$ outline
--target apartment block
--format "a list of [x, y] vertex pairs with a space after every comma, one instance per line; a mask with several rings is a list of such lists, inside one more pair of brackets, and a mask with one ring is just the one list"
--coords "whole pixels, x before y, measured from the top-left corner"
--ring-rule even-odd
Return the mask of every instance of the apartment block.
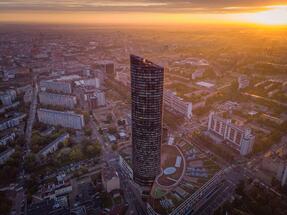
[[10, 128], [16, 127], [16, 126], [20, 125], [20, 124], [26, 116], [26, 114], [22, 114], [18, 113], [13, 116], [7, 119], [0, 121], [0, 131]]
[[228, 145], [239, 152], [243, 156], [248, 154], [253, 151], [252, 150], [254, 142], [255, 136], [251, 133], [251, 129], [247, 128], [243, 126], [238, 126], [232, 123], [230, 119], [225, 119], [214, 112], [211, 112], [209, 115], [208, 127], [208, 131], [213, 132], [211, 133], [215, 134], [224, 140], [226, 140]]
[[179, 113], [185, 117], [189, 119], [191, 119], [192, 115], [192, 103], [190, 102], [186, 102], [181, 98], [176, 95], [176, 93], [169, 90], [166, 90], [164, 93], [164, 104], [176, 112]]
[[67, 139], [69, 138], [69, 133], [64, 133], [64, 134], [55, 139], [55, 140], [46, 146], [41, 150], [40, 151], [38, 154], [41, 155], [46, 156], [50, 153], [52, 153], [58, 149], [59, 144], [63, 142]]
[[47, 109], [38, 109], [37, 113], [39, 122], [40, 122], [51, 125], [58, 125], [67, 128], [77, 129], [81, 129], [83, 128], [85, 124], [84, 122], [84, 118], [82, 114], [77, 114], [73, 112], [66, 112], [58, 111]]
[[46, 92], [40, 92], [39, 95], [39, 99], [41, 104], [48, 105], [59, 106], [72, 109], [76, 106], [77, 102], [76, 97], [74, 96], [58, 94]]
[[4, 164], [11, 156], [15, 151], [15, 149], [13, 148], [8, 148], [8, 149], [4, 151], [1, 153], [0, 154], [0, 165]]
[[72, 86], [70, 82], [59, 81], [55, 80], [44, 80], [40, 82], [40, 86], [41, 88], [45, 88], [46, 90], [55, 92], [60, 93], [71, 94], [72, 92]]

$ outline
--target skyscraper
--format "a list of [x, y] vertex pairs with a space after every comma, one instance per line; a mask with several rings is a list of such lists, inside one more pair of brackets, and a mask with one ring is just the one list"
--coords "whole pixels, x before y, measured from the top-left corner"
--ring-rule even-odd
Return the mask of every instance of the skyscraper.
[[132, 164], [134, 177], [134, 181], [139, 185], [143, 187], [151, 187], [155, 178], [160, 172], [160, 157], [161, 151], [162, 129], [162, 115], [163, 95], [163, 91], [164, 69], [161, 67], [147, 60], [137, 56], [132, 55], [130, 56], [131, 76], [132, 111], [132, 141], [133, 153]]

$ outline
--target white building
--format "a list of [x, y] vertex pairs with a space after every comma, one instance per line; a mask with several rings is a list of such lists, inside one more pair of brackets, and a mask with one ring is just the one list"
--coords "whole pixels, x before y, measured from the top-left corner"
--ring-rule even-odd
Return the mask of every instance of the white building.
[[232, 124], [230, 119], [225, 119], [217, 115], [213, 112], [212, 111], [209, 115], [208, 127], [208, 131], [212, 132], [219, 136], [224, 140], [227, 140], [228, 145], [232, 147], [234, 149], [240, 152], [241, 155], [246, 155], [252, 152], [255, 136], [251, 134], [251, 130], [248, 128], [242, 127]]
[[164, 104], [169, 107], [176, 112], [177, 112], [183, 115], [187, 118], [190, 119], [192, 116], [192, 104], [191, 102], [187, 102], [183, 101], [183, 99], [177, 96], [176, 97], [176, 93], [169, 90], [165, 90], [167, 91], [164, 91]]
[[6, 135], [0, 139], [0, 145], [4, 145], [4, 146], [11, 142], [15, 139], [16, 135], [13, 131], [12, 133]]
[[238, 87], [239, 89], [243, 89], [249, 86], [250, 82], [247, 76], [246, 75], [242, 75], [238, 77]]
[[196, 82], [196, 86], [197, 85], [201, 87], [204, 87], [210, 89], [214, 87], [215, 85], [211, 83], [202, 81], [198, 81], [200, 82]]
[[51, 153], [55, 152], [58, 148], [59, 144], [63, 142], [67, 139], [69, 138], [69, 133], [64, 133], [64, 134], [55, 139], [55, 140], [46, 146], [41, 150], [40, 150], [38, 154], [41, 155], [46, 156], [50, 153]]
[[106, 101], [105, 94], [103, 91], [98, 91], [96, 92], [97, 102], [97, 106], [105, 106], [106, 105]]
[[6, 92], [0, 92], [0, 98], [1, 102], [4, 106], [8, 106], [13, 104], [13, 101], [17, 100], [16, 99], [16, 91], [11, 89], [9, 90], [4, 91]]
[[46, 90], [55, 92], [62, 93], [71, 94], [72, 92], [72, 87], [71, 82], [66, 81], [48, 80], [44, 80], [40, 82], [40, 87], [46, 89]]
[[0, 121], [0, 131], [10, 128], [12, 128], [18, 126], [26, 116], [26, 114], [21, 114], [19, 113], [14, 116], [10, 118]]
[[51, 125], [59, 125], [63, 127], [77, 129], [81, 129], [83, 128], [85, 124], [84, 122], [84, 118], [82, 114], [78, 114], [71, 112], [66, 112], [58, 111], [47, 109], [38, 109], [37, 113], [39, 122], [40, 122]]
[[85, 87], [89, 87], [100, 88], [100, 80], [99, 78], [95, 78], [93, 79], [87, 79], [75, 81], [75, 85], [79, 87], [81, 86]]
[[125, 86], [129, 87], [131, 82], [130, 79], [130, 74], [127, 72], [119, 72], [119, 70], [116, 74], [116, 75], [115, 79], [120, 82]]
[[41, 104], [48, 105], [59, 106], [68, 108], [73, 109], [77, 103], [76, 97], [74, 96], [58, 94], [46, 92], [40, 92], [39, 95], [39, 99]]
[[1, 153], [0, 154], [0, 163], [1, 165], [5, 163], [11, 156], [15, 151], [15, 149], [13, 148], [8, 148], [8, 149]]
[[192, 73], [192, 80], [196, 80], [195, 79], [203, 77], [205, 70], [204, 68], [200, 68], [196, 69], [196, 71]]
[[109, 193], [115, 190], [119, 190], [120, 188], [120, 180], [117, 172], [114, 168], [110, 167], [103, 167], [102, 170], [102, 182], [105, 189], [108, 193]]

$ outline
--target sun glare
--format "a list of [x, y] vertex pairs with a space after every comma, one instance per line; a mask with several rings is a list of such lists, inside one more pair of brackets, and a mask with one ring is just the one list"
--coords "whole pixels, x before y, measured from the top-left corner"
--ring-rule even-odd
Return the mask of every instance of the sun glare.
[[242, 18], [248, 22], [255, 23], [255, 24], [272, 25], [286, 25], [287, 23], [287, 6], [277, 6], [279, 7], [274, 7], [274, 9], [272, 9], [265, 11], [254, 13], [245, 14], [241, 15], [243, 16]]

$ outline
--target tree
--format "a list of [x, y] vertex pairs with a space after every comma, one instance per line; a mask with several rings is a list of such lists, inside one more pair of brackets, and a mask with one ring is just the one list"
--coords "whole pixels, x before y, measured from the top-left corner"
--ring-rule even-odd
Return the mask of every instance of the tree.
[[108, 123], [111, 123], [113, 119], [111, 114], [108, 114], [106, 120]]
[[91, 136], [92, 134], [92, 129], [88, 127], [85, 127], [84, 132], [86, 136]]
[[71, 161], [78, 161], [82, 159], [83, 158], [83, 154], [81, 150], [79, 149], [81, 148], [75, 148], [70, 152], [69, 157]]
[[112, 146], [112, 150], [115, 151], [116, 151], [118, 147], [117, 144], [113, 144]]
[[98, 131], [101, 135], [103, 135], [103, 131], [102, 128], [99, 128]]
[[29, 154], [26, 158], [24, 162], [24, 166], [25, 168], [28, 172], [32, 172], [35, 168], [37, 163], [36, 161], [36, 157], [35, 154], [31, 153], [32, 154]]
[[85, 123], [88, 123], [90, 119], [90, 116], [89, 112], [84, 112], [83, 115], [84, 115], [84, 119]]
[[12, 205], [12, 201], [7, 198], [4, 192], [0, 192], [0, 214], [4, 215], [8, 215], [10, 212]]
[[115, 127], [109, 127], [109, 133], [114, 134], [118, 133], [117, 132], [117, 128]]

